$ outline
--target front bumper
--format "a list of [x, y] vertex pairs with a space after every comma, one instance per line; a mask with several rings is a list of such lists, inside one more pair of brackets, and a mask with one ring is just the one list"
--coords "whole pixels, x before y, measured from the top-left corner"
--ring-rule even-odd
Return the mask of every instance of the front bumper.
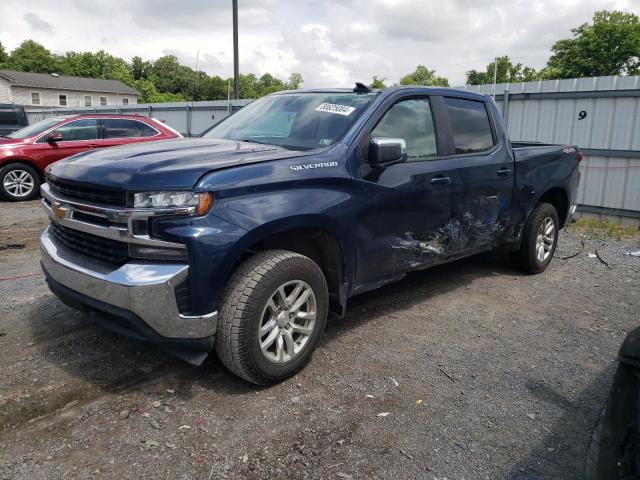
[[[48, 226], [41, 235], [42, 267], [55, 294], [68, 300], [69, 292], [73, 293], [74, 300], [90, 308], [117, 315], [122, 311], [121, 317], [139, 318], [153, 332], [160, 338], [173, 339], [202, 339], [211, 337], [216, 333], [217, 312], [199, 316], [182, 315], [178, 311], [174, 287], [188, 276], [189, 265], [178, 263], [153, 263], [149, 261], [131, 261], [117, 268], [77, 253], [54, 243], [49, 234]], [[155, 337], [151, 332], [142, 337]]]

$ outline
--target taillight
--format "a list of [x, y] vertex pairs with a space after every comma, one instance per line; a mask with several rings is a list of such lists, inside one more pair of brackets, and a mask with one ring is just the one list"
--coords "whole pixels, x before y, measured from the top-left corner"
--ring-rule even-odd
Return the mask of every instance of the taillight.
[[577, 158], [578, 162], [580, 162], [584, 159], [584, 155], [583, 153], [579, 151], [578, 154]]

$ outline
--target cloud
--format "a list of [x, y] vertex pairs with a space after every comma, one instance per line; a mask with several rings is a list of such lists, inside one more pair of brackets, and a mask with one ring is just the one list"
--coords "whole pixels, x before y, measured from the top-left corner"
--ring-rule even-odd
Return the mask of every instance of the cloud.
[[[421, 63], [448, 78], [453, 85], [464, 83], [466, 71], [485, 67], [495, 56], [508, 55], [515, 61], [538, 68], [544, 66], [554, 41], [571, 36], [570, 29], [590, 20], [596, 10], [619, 9], [640, 13], [640, 4], [634, 0], [439, 0], [239, 0], [239, 33], [241, 72], [260, 75], [269, 72], [285, 80], [293, 70], [302, 73], [306, 87], [350, 86], [356, 81], [368, 82], [374, 74], [394, 83]], [[199, 50], [199, 68], [227, 79], [233, 72], [231, 2], [227, 0], [94, 0], [89, 10], [83, 0], [30, 0], [28, 9], [39, 13], [25, 13], [22, 0], [1, 0], [0, 5], [0, 41], [10, 51], [26, 38], [32, 38], [56, 52], [107, 49], [110, 53], [129, 59], [135, 55], [151, 60], [167, 53], [176, 55], [183, 63], [193, 67]], [[74, 28], [54, 29], [51, 25], [70, 25]], [[24, 21], [32, 30], [25, 35]]]
[[43, 19], [37, 14], [32, 12], [30, 12], [24, 15], [24, 19], [33, 30], [40, 31], [46, 33], [54, 33], [54, 28], [50, 23]]

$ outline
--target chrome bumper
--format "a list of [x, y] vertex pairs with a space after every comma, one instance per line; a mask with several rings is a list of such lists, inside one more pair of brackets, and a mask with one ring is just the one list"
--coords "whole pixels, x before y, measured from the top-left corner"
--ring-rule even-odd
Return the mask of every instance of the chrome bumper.
[[55, 281], [71, 290], [96, 300], [134, 313], [160, 335], [169, 338], [203, 338], [211, 336], [216, 333], [217, 311], [201, 316], [188, 316], [180, 314], [177, 309], [174, 287], [188, 276], [188, 265], [177, 263], [152, 263], [148, 261], [131, 261], [115, 270], [101, 262], [92, 259], [55, 244], [49, 236], [49, 226], [41, 234], [42, 265], [47, 274]]

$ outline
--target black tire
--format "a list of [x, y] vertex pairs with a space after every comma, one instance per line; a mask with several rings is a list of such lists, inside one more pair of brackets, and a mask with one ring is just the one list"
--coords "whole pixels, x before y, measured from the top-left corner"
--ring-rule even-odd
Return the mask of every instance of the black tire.
[[640, 479], [640, 383], [638, 371], [635, 367], [620, 362], [617, 368], [608, 368], [604, 377], [614, 377], [607, 400], [604, 406], [600, 411], [590, 439], [585, 460], [584, 480]]
[[[40, 186], [40, 177], [37, 171], [32, 167], [28, 165], [20, 163], [13, 163], [3, 166], [0, 170], [0, 197], [8, 201], [26, 201], [35, 199], [39, 196]], [[29, 180], [28, 181], [30, 190], [23, 195], [18, 195], [9, 191], [6, 187], [6, 183], [11, 179], [7, 178], [11, 175], [15, 176], [17, 175]]]
[[[300, 370], [309, 360], [325, 328], [329, 302], [327, 285], [324, 275], [317, 264], [305, 256], [285, 250], [268, 250], [252, 256], [239, 266], [232, 276], [222, 294], [218, 327], [215, 342], [216, 353], [222, 362], [231, 372], [248, 381], [260, 385], [269, 385], [290, 377]], [[259, 329], [264, 320], [263, 315], [269, 301], [276, 293], [280, 286], [293, 281], [305, 282], [312, 290], [315, 300], [316, 313], [315, 324], [302, 349], [291, 360], [281, 363], [275, 363], [269, 360], [260, 347], [260, 338]]]
[[[535, 274], [541, 273], [546, 269], [554, 255], [557, 246], [559, 231], [559, 222], [557, 212], [553, 205], [546, 203], [542, 203], [537, 205], [527, 220], [524, 229], [520, 249], [511, 253], [512, 259], [518, 268], [528, 273]], [[553, 223], [554, 228], [553, 235], [553, 242], [550, 246], [550, 250], [543, 260], [539, 259], [537, 253], [538, 245], [537, 247], [538, 236], [541, 225], [549, 218]]]

